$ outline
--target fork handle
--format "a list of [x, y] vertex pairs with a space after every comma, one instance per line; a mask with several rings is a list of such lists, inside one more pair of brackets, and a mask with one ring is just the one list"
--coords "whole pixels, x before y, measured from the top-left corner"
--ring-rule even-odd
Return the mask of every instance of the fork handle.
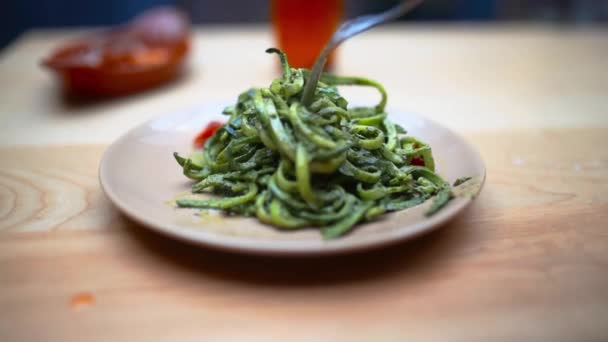
[[313, 66], [309, 79], [304, 88], [301, 101], [305, 106], [309, 106], [314, 96], [314, 91], [320, 78], [329, 55], [336, 47], [346, 40], [358, 34], [368, 30], [383, 23], [393, 20], [412, 10], [424, 0], [405, 0], [387, 11], [377, 14], [361, 16], [345, 22], [336, 30], [317, 58]]

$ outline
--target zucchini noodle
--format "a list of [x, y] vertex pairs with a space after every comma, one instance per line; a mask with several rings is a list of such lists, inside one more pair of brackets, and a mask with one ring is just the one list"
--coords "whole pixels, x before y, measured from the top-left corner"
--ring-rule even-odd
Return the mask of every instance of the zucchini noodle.
[[[279, 228], [289, 230], [304, 227], [318, 227], [325, 239], [337, 238], [350, 231], [358, 222], [375, 219], [386, 212], [402, 210], [418, 205], [435, 196], [427, 215], [431, 215], [441, 209], [453, 197], [450, 185], [435, 173], [435, 166], [430, 146], [416, 138], [407, 135], [403, 128], [389, 120], [385, 111], [388, 96], [382, 85], [374, 81], [358, 77], [346, 77], [324, 74], [318, 83], [310, 106], [305, 107], [301, 102], [302, 91], [310, 75], [310, 70], [290, 68], [285, 53], [273, 48], [266, 52], [279, 54], [283, 72], [282, 77], [275, 79], [269, 88], [252, 88], [239, 95], [236, 105], [225, 108], [224, 112], [230, 119], [206, 141], [202, 150], [195, 151], [189, 158], [174, 154], [185, 176], [197, 182], [192, 187], [192, 193], [211, 192], [221, 197], [203, 200], [184, 198], [175, 201], [179, 207], [218, 209], [234, 215], [256, 216], [261, 221]], [[337, 86], [353, 86], [374, 87], [381, 95], [380, 103], [371, 107], [348, 107], [348, 101], [338, 93]]]

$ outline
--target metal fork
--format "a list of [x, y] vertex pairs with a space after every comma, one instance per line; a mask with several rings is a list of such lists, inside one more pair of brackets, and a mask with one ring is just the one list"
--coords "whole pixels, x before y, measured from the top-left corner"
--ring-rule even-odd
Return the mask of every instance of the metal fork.
[[334, 33], [317, 58], [311, 72], [310, 77], [303, 91], [302, 99], [302, 103], [306, 106], [310, 105], [313, 97], [316, 86], [320, 78], [329, 55], [336, 47], [346, 40], [358, 34], [384, 23], [394, 20], [412, 10], [424, 0], [404, 0], [399, 4], [392, 8], [384, 12], [376, 14], [360, 16], [342, 23], [340, 27]]

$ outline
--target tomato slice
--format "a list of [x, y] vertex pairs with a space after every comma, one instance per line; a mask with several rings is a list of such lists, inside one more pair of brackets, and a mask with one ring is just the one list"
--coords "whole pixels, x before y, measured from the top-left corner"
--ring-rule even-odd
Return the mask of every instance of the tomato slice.
[[419, 156], [416, 156], [412, 157], [410, 164], [413, 165], [417, 166], [421, 166], [425, 167], [426, 165], [423, 157]]
[[79, 38], [59, 48], [43, 61], [43, 65], [57, 73], [68, 90], [89, 95], [121, 95], [147, 89], [165, 83], [178, 75], [190, 47], [190, 25], [187, 16], [169, 6], [148, 10], [125, 25]]
[[194, 146], [197, 148], [202, 148], [207, 140], [220, 128], [224, 125], [222, 122], [216, 121], [212, 121], [195, 137], [194, 142]]

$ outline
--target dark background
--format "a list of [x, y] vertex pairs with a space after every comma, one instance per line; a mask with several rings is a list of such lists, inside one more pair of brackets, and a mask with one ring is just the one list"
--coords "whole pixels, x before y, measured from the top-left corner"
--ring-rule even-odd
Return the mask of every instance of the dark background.
[[[1, 0], [0, 41], [0, 50], [26, 30], [33, 28], [91, 26], [109, 25], [124, 22], [138, 13], [148, 8], [160, 5], [175, 5], [185, 10], [191, 17], [194, 24], [217, 23], [261, 22], [269, 20], [270, 0], [87, 0]], [[594, 23], [606, 23], [608, 19], [608, 0], [428, 0], [406, 20], [427, 21], [483, 21], [526, 20], [575, 25]], [[345, 0], [347, 18], [361, 13], [380, 11], [394, 4], [397, 0]]]

